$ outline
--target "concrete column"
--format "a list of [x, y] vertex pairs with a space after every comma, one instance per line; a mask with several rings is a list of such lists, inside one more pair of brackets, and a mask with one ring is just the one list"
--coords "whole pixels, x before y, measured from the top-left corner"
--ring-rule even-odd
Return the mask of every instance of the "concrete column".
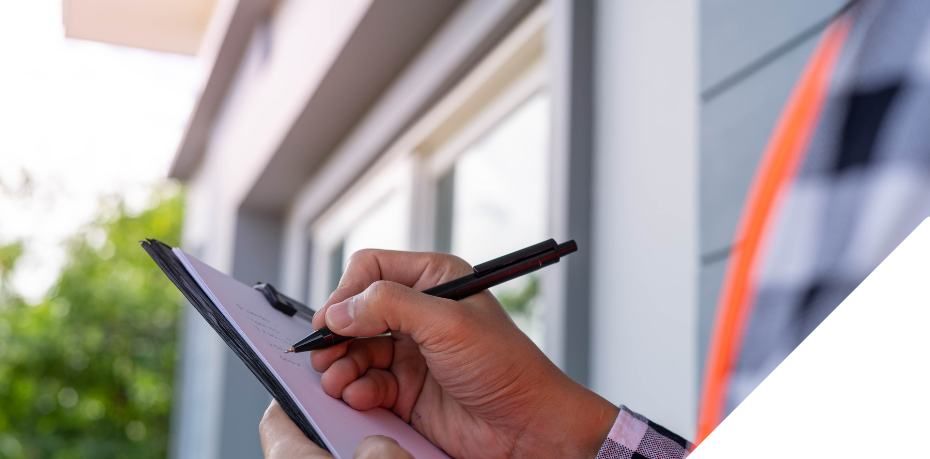
[[594, 99], [594, 0], [554, 0], [549, 3], [550, 8], [547, 47], [547, 59], [549, 67], [549, 89], [552, 101], [552, 150], [550, 212], [551, 234], [560, 241], [574, 238], [581, 250], [542, 273], [546, 287], [543, 294], [547, 296], [545, 351], [567, 374], [580, 383], [588, 384], [590, 379], [590, 345], [591, 263], [592, 259], [591, 218]]
[[698, 170], [698, 9], [696, 0], [653, 1], [649, 0], [601, 0], [595, 4], [595, 105], [594, 148], [591, 343], [591, 383], [593, 388], [616, 403], [624, 403], [685, 436], [693, 436], [697, 394], [696, 337], [698, 258], [697, 174]]
[[[215, 458], [232, 459], [261, 457], [261, 452], [257, 429], [261, 414], [270, 400], [269, 394], [233, 352], [223, 342], [195, 310], [185, 304], [188, 309], [185, 314], [181, 366], [172, 423], [172, 457], [178, 459], [197, 458], [211, 459]], [[214, 230], [228, 229], [232, 240], [232, 244], [223, 244], [228, 238], [219, 238], [203, 241], [202, 249], [192, 248], [195, 253], [222, 270], [230, 264], [219, 262], [225, 259], [231, 261], [231, 274], [240, 281], [251, 284], [257, 281], [280, 282], [282, 224], [278, 217], [238, 209], [232, 219], [215, 222]]]
[[[237, 356], [228, 349], [224, 349], [225, 366], [223, 376], [222, 395], [218, 458], [231, 459], [260, 457], [261, 453], [257, 427], [262, 413], [272, 398]], [[280, 281], [282, 226], [280, 217], [255, 212], [240, 208], [237, 217], [232, 273], [235, 278], [249, 285], [261, 281], [276, 283]]]

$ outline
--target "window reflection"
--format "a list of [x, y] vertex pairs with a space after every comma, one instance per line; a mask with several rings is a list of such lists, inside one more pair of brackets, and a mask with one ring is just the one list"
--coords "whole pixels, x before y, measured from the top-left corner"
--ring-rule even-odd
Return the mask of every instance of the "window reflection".
[[329, 257], [329, 268], [330, 272], [329, 283], [331, 290], [335, 289], [342, 275], [349, 256], [356, 251], [367, 248], [394, 249], [404, 249], [407, 245], [407, 227], [408, 209], [402, 193], [395, 191], [388, 194], [374, 205], [358, 219], [346, 233], [344, 237], [331, 251]]
[[[547, 94], [541, 92], [534, 95], [501, 120], [495, 127], [467, 148], [437, 183], [436, 244], [438, 250], [448, 250], [473, 263], [479, 263], [537, 242], [547, 238], [548, 170], [549, 134], [548, 130], [549, 104]], [[537, 343], [541, 343], [542, 333], [541, 309], [538, 304], [539, 281], [536, 274], [513, 280], [492, 290], [518, 324]]]

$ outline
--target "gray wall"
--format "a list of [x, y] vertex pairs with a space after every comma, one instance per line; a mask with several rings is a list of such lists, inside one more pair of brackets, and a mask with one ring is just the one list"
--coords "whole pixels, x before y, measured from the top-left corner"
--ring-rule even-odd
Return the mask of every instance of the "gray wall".
[[[257, 427], [260, 417], [270, 401], [270, 396], [242, 362], [219, 338], [194, 309], [186, 304], [180, 369], [177, 381], [181, 389], [177, 391], [173, 409], [171, 457], [177, 459], [200, 458], [248, 458], [261, 456]], [[240, 208], [236, 211], [231, 271], [234, 278], [248, 284], [263, 281], [279, 284], [281, 226], [280, 217]], [[188, 194], [189, 200], [203, 188], [194, 187]], [[192, 252], [203, 258], [205, 250], [196, 250], [196, 245]], [[202, 244], [216, 244], [213, 239]]]
[[[268, 393], [237, 356], [228, 349], [222, 354], [225, 361], [224, 382], [218, 389], [222, 389], [221, 414], [223, 420], [217, 449], [219, 458], [256, 457], [261, 456], [257, 427], [260, 418], [271, 398]], [[257, 282], [268, 282], [279, 285], [281, 230], [281, 221], [279, 217], [240, 208], [237, 217], [232, 275], [241, 282], [251, 285]]]
[[623, 403], [671, 429], [689, 437], [693, 435], [696, 404], [697, 357], [695, 353], [697, 313], [698, 237], [697, 181], [698, 177], [698, 4], [696, 0], [655, 1], [651, 0], [622, 1], [602, 0], [595, 3], [595, 106], [592, 192], [591, 387], [615, 403]]
[[[820, 35], [816, 33], [777, 56], [770, 64], [755, 69], [752, 64], [772, 51], [812, 30], [820, 30], [819, 24], [839, 10], [844, 0], [702, 0], [700, 11], [701, 102], [699, 203], [701, 267], [700, 274], [699, 354], [701, 374], [719, 292], [746, 194], [767, 141], [792, 88]], [[742, 75], [745, 69], [754, 69], [735, 81], [734, 75]]]

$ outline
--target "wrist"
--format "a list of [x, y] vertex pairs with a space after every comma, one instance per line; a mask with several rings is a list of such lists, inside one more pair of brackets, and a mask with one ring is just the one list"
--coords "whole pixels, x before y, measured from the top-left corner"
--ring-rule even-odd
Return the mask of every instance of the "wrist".
[[619, 408], [597, 394], [578, 384], [567, 379], [547, 404], [547, 409], [540, 411], [532, 422], [528, 424], [514, 450], [520, 457], [595, 457], [619, 414]]
[[566, 441], [572, 455], [564, 457], [581, 457], [594, 458], [607, 437], [619, 414], [619, 408], [597, 394], [583, 387], [578, 386], [584, 393], [585, 401], [575, 414], [578, 419], [567, 427], [571, 436]]

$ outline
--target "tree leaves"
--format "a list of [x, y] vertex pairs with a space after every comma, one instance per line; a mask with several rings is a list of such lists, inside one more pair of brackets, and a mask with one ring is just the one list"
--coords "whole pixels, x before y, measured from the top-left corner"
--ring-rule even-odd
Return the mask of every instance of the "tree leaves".
[[[176, 354], [176, 336], [181, 297], [139, 247], [139, 241], [150, 236], [177, 245], [180, 232], [182, 201], [180, 194], [161, 191], [150, 209], [133, 216], [121, 203], [114, 209], [101, 209], [101, 219], [70, 240], [66, 264], [54, 286], [42, 301], [30, 305], [12, 292], [0, 290], [0, 428], [0, 457], [33, 458], [111, 457], [166, 457]], [[8, 276], [22, 251], [22, 245], [0, 246], [0, 279]]]

